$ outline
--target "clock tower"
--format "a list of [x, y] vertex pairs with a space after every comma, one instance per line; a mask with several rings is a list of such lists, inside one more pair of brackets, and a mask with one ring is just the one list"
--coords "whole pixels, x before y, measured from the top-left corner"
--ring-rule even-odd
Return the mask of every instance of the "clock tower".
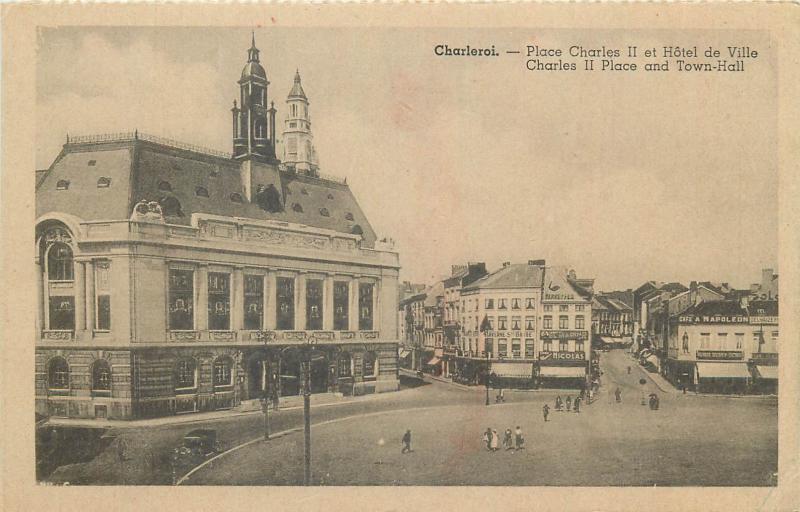
[[274, 103], [268, 104], [268, 87], [269, 83], [264, 69], [259, 60], [259, 51], [256, 47], [253, 33], [251, 48], [248, 51], [248, 60], [242, 71], [241, 77], [238, 82], [240, 89], [240, 101], [238, 106], [235, 100], [232, 110], [233, 124], [233, 154], [234, 158], [254, 157], [271, 163], [276, 162], [275, 147], [275, 112]]

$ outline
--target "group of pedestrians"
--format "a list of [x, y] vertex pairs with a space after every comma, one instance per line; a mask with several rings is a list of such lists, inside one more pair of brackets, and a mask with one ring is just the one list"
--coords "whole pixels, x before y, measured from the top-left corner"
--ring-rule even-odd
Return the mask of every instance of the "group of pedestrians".
[[[525, 440], [520, 426], [516, 426], [514, 433], [511, 429], [506, 429], [503, 435], [502, 445], [505, 450], [520, 450], [524, 449]], [[487, 451], [496, 451], [500, 450], [500, 436], [496, 429], [487, 428], [483, 435], [482, 440]]]
[[[567, 394], [566, 400], [562, 400], [560, 395], [556, 397], [555, 402], [555, 410], [558, 412], [563, 412], [565, 409], [567, 413], [568, 412], [574, 411], [575, 413], [579, 413], [585, 394], [584, 390], [580, 392], [582, 393], [573, 400], [571, 396]], [[591, 397], [589, 402], [591, 404]], [[549, 412], [549, 406], [548, 409]]]

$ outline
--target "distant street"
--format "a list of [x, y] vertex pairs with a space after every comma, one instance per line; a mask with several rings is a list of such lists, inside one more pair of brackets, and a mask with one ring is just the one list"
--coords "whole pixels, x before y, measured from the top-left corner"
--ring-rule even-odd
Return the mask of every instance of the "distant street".
[[[773, 399], [716, 397], [662, 392], [648, 378], [642, 386], [643, 371], [620, 350], [602, 354], [603, 386], [594, 404], [584, 406], [579, 414], [551, 411], [549, 422], [543, 423], [541, 407], [547, 402], [552, 409], [555, 396], [575, 395], [568, 391], [506, 392], [506, 404], [485, 406], [479, 389], [466, 391], [438, 382], [417, 389], [403, 391], [369, 407], [349, 406], [314, 413], [312, 479], [318, 485], [631, 485], [635, 486], [720, 485], [758, 486], [774, 484], [772, 474], [777, 471], [777, 401]], [[220, 458], [193, 474], [186, 484], [295, 485], [302, 483], [302, 433], [296, 432], [270, 442], [259, 442]], [[525, 451], [487, 452], [482, 445], [481, 434], [488, 426], [499, 432], [521, 426], [527, 441]], [[641, 397], [655, 391], [661, 399], [660, 411], [652, 411], [641, 403]], [[407, 428], [413, 430], [413, 453], [402, 455], [400, 438]], [[246, 421], [248, 430], [257, 436], [256, 418]], [[619, 386], [623, 402], [615, 404], [613, 392]]]

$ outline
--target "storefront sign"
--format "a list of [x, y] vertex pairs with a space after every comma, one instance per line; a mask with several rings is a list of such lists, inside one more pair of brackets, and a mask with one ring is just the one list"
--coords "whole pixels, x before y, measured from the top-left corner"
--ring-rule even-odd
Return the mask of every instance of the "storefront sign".
[[778, 325], [778, 316], [752, 316], [748, 319], [750, 324], [765, 325]]
[[722, 324], [745, 323], [749, 323], [748, 317], [743, 315], [681, 315], [678, 321], [682, 324]]
[[743, 351], [727, 351], [705, 350], [698, 350], [696, 353], [696, 358], [706, 360], [739, 360], [743, 359]]
[[534, 331], [486, 331], [482, 333], [485, 337], [494, 338], [520, 338], [525, 337], [530, 338], [534, 337], [535, 333]]
[[567, 339], [588, 340], [588, 331], [576, 330], [542, 330], [540, 337], [542, 339]]
[[569, 293], [544, 293], [544, 299], [550, 301], [574, 300], [574, 295]]
[[582, 361], [586, 359], [585, 352], [553, 352], [539, 351], [539, 361], [554, 360], [578, 360]]
[[752, 361], [757, 364], [772, 365], [778, 365], [778, 353], [771, 353], [763, 352], [761, 353], [752, 353], [751, 360]]

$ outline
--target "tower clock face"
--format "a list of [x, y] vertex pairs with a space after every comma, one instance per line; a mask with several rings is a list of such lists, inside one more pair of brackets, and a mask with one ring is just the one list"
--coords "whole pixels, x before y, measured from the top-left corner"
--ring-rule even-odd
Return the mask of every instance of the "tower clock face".
[[266, 112], [267, 112], [265, 107], [260, 105], [254, 105], [253, 108], [254, 113], [258, 114], [256, 115], [266, 116]]

